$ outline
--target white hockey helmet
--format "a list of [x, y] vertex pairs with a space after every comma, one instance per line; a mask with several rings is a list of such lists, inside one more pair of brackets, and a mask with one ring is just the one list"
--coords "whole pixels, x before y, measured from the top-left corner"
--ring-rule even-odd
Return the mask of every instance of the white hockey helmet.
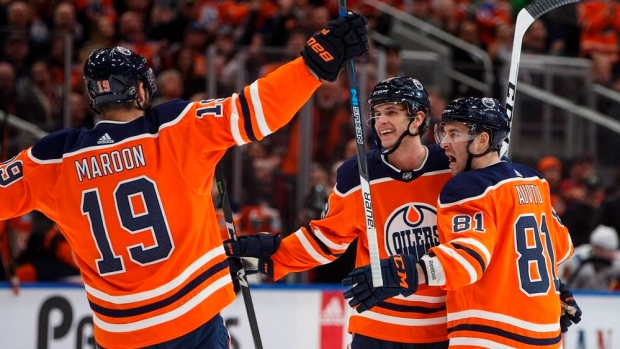
[[615, 229], [609, 226], [599, 225], [594, 229], [590, 235], [590, 244], [609, 250], [618, 250], [619, 240], [618, 235]]

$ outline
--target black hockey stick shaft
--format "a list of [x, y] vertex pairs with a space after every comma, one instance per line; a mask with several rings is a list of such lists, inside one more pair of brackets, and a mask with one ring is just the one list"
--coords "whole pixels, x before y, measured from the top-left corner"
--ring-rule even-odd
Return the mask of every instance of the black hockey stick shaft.
[[[373, 286], [378, 287], [384, 286], [381, 272], [378, 245], [376, 230], [374, 220], [374, 215], [371, 197], [365, 145], [365, 140], [359, 102], [359, 85], [357, 79], [354, 60], [350, 59], [345, 64], [346, 74], [349, 82], [350, 96], [350, 101], [353, 117], [353, 125], [355, 130], [356, 140], [356, 152], [358, 163], [358, 169], [360, 176], [361, 189], [363, 197], [364, 208], [366, 220], [366, 229]], [[345, 17], [347, 14], [347, 7], [346, 0], [338, 0], [339, 12], [339, 17]]]
[[[514, 32], [513, 44], [509, 72], [509, 76], [506, 103], [506, 112], [511, 126], [512, 124], [518, 77], [518, 73], [521, 53], [523, 36], [531, 24], [537, 19], [543, 15], [554, 9], [567, 4], [579, 2], [581, 0], [535, 0], [520, 10], [517, 16]], [[510, 133], [503, 143], [500, 155], [504, 156], [508, 154]]]
[[[261, 349], [263, 348], [254, 307], [246, 275], [240, 258], [229, 258], [229, 264], [231, 269], [236, 276], [240, 285], [240, 289], [242, 294], [249, 322], [255, 349]], [[228, 235], [231, 240], [237, 240], [237, 236], [229, 197], [226, 189], [223, 168], [223, 159], [216, 165], [215, 174], [216, 182], [221, 202]]]

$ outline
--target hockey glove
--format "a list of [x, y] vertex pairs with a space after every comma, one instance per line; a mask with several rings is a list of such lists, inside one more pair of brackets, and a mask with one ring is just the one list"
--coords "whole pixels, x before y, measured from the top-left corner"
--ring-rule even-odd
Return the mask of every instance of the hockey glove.
[[345, 299], [349, 299], [349, 305], [354, 308], [360, 313], [369, 309], [381, 302], [389, 298], [399, 295], [408, 296], [412, 294], [417, 290], [418, 284], [418, 276], [415, 262], [410, 255], [403, 254], [391, 256], [389, 259], [384, 259], [380, 261], [383, 283], [383, 287], [375, 288], [372, 283], [371, 267], [367, 266], [354, 269], [342, 282], [343, 286], [354, 286], [348, 290], [344, 294]]
[[344, 64], [347, 60], [363, 54], [369, 50], [367, 34], [368, 30], [366, 26], [367, 22], [366, 18], [357, 14], [350, 13], [345, 17], [338, 18], [328, 22], [324, 29], [319, 32], [314, 34], [307, 42], [301, 54], [307, 66], [322, 80], [326, 80], [332, 82], [336, 80]]
[[575, 300], [571, 291], [560, 281], [560, 298], [562, 310], [562, 314], [560, 318], [560, 324], [562, 333], [566, 332], [573, 323], [578, 324], [581, 320], [582, 312]]
[[[224, 241], [224, 246], [226, 253], [229, 257], [249, 257], [258, 258], [258, 271], [270, 277], [274, 276], [273, 263], [270, 256], [277, 251], [281, 242], [281, 238], [280, 234], [272, 234], [267, 232], [263, 232], [255, 235], [238, 237], [237, 241], [231, 240]], [[247, 274], [252, 274], [249, 270]]]

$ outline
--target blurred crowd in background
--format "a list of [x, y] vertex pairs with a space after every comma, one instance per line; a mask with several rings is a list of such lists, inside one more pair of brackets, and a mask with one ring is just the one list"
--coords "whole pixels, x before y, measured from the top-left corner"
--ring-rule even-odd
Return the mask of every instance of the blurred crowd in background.
[[[337, 15], [337, 1], [331, 0], [89, 0], [63, 1], [40, 0], [18, 1], [0, 0], [0, 110], [30, 122], [48, 133], [64, 127], [92, 127], [99, 119], [90, 108], [82, 77], [83, 62], [93, 49], [118, 45], [126, 47], [146, 57], [156, 74], [158, 89], [154, 104], [177, 98], [196, 100], [211, 98], [206, 91], [214, 87], [219, 98], [235, 92], [239, 71], [245, 70], [247, 82], [263, 76], [298, 54], [308, 37]], [[312, 109], [313, 139], [310, 184], [303, 198], [296, 197], [295, 190], [299, 156], [299, 120], [295, 121], [261, 142], [243, 146], [242, 200], [233, 203], [240, 235], [268, 231], [287, 235], [310, 220], [319, 218], [335, 180], [336, 168], [347, 158], [355, 155], [354, 131], [350, 117], [345, 76], [335, 82], [323, 84], [316, 92]], [[532, 164], [550, 182], [556, 211], [570, 230], [575, 247], [588, 246], [562, 270], [562, 277], [575, 289], [620, 290], [620, 269], [618, 253], [618, 233], [620, 229], [620, 168], [613, 180], [604, 183], [597, 171], [595, 153], [571, 159], [559, 159], [551, 154]], [[620, 2], [594, 0], [561, 7], [533, 23], [523, 39], [523, 53], [589, 58], [593, 61], [593, 80], [620, 92], [620, 62], [619, 58]], [[527, 0], [385, 0], [390, 4], [487, 51], [499, 67], [500, 55], [510, 51], [516, 13], [527, 4]], [[25, 216], [0, 223], [4, 265], [0, 278], [14, 269], [22, 282], [80, 279], [66, 241], [55, 225], [36, 211]], [[355, 247], [353, 243], [348, 252], [336, 262], [305, 273], [302, 282], [339, 282], [354, 265]], [[0, 160], [6, 160], [34, 142], [32, 135], [1, 124]], [[390, 19], [359, 0], [348, 1], [349, 8], [368, 17], [370, 32], [388, 33]], [[445, 95], [434, 89], [429, 90], [434, 123], [448, 100], [476, 93], [456, 83], [451, 94]], [[401, 47], [395, 42], [387, 45], [372, 44], [372, 49], [385, 51], [387, 77], [401, 75]], [[482, 73], [479, 63], [468, 52], [456, 50], [453, 57], [453, 68], [473, 77]], [[264, 47], [281, 48], [287, 57], [265, 54]], [[70, 121], [63, 118], [65, 97], [70, 101]], [[367, 55], [359, 64], [373, 66], [373, 55]], [[69, 97], [63, 87], [66, 76], [70, 76]], [[494, 97], [504, 100], [499, 86], [494, 86]], [[68, 46], [71, 50], [68, 75], [65, 69]], [[377, 82], [370, 69], [369, 88]], [[583, 273], [597, 279], [583, 283]], [[425, 142], [434, 143], [432, 135], [426, 134]], [[220, 199], [214, 186], [214, 201]], [[218, 86], [209, 86], [208, 81], [215, 81]], [[216, 54], [208, 55], [210, 47]]]

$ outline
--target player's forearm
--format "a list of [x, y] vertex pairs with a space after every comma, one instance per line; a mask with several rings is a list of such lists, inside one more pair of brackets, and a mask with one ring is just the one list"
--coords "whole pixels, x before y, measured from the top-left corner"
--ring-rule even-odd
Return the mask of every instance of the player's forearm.
[[[280, 128], [289, 122], [293, 117], [310, 98], [321, 83], [311, 72], [302, 59], [299, 58], [282, 66], [265, 77], [258, 80], [256, 85], [260, 92], [261, 102], [261, 106], [264, 113], [269, 116], [266, 121], [270, 130], [274, 131]], [[252, 87], [249, 94], [246, 90], [246, 95], [252, 95]]]

